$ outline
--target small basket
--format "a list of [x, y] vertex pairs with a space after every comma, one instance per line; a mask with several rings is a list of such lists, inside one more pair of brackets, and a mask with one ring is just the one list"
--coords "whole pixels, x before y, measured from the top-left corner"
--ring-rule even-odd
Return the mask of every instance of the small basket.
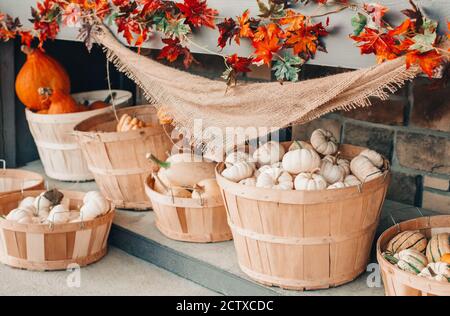
[[146, 153], [151, 152], [159, 159], [165, 160], [173, 145], [167, 134], [172, 130], [165, 131], [163, 126], [159, 125], [156, 109], [148, 104], [120, 109], [117, 113], [118, 118], [126, 113], [142, 120], [152, 125], [145, 128], [123, 132], [116, 132], [117, 121], [114, 113], [106, 113], [92, 117], [76, 125], [74, 129], [79, 145], [82, 150], [89, 169], [95, 177], [96, 182], [104, 196], [108, 199], [118, 208], [145, 210], [151, 208], [151, 203], [145, 192], [143, 183], [155, 166], [146, 159]]
[[[21, 224], [0, 218], [0, 262], [13, 267], [31, 270], [46, 271], [67, 269], [69, 265], [74, 264], [85, 266], [101, 259], [107, 252], [107, 242], [114, 215], [114, 209], [111, 209], [107, 214], [92, 220], [82, 222], [50, 225], [46, 224]], [[44, 191], [27, 191], [8, 194], [0, 197], [0, 215], [7, 215], [9, 211], [17, 207], [22, 199], [29, 196], [37, 196]], [[61, 191], [64, 195], [63, 203], [68, 204], [70, 209], [78, 209], [82, 202], [85, 193], [72, 191]]]
[[[63, 114], [38, 114], [26, 109], [25, 111], [30, 130], [36, 144], [46, 174], [51, 178], [63, 181], [88, 181], [94, 178], [88, 169], [80, 149], [73, 134], [73, 127], [80, 122], [94, 115], [113, 111], [111, 106], [105, 108], [82, 112]], [[102, 90], [75, 94], [71, 95], [79, 102], [86, 100], [104, 100], [109, 94], [109, 90]], [[127, 91], [113, 90], [118, 95], [114, 98], [116, 106], [131, 105], [132, 94]]]
[[429, 239], [433, 234], [450, 231], [450, 215], [442, 215], [440, 216], [422, 217], [402, 222], [391, 227], [384, 232], [379, 238], [377, 242], [377, 258], [380, 266], [386, 295], [389, 296], [450, 296], [450, 283], [447, 283], [429, 279], [404, 271], [387, 261], [382, 255], [389, 241], [396, 235], [401, 232], [408, 230], [418, 230], [422, 233]]
[[[268, 285], [297, 290], [319, 289], [333, 287], [352, 281], [366, 269], [375, 232], [378, 224], [382, 206], [390, 179], [389, 169], [386, 162], [386, 170], [383, 175], [361, 185], [340, 189], [315, 191], [275, 190], [242, 185], [228, 180], [221, 175], [225, 165], [222, 163], [217, 166], [216, 175], [227, 208], [229, 224], [232, 231], [240, 268], [253, 280]], [[352, 159], [365, 148], [349, 145], [341, 145], [339, 149], [343, 158]], [[282, 143], [287, 149], [291, 143]]]
[[195, 242], [201, 243], [226, 241], [233, 239], [227, 221], [227, 217], [223, 201], [221, 197], [200, 199], [184, 198], [175, 197], [161, 194], [153, 190], [154, 181], [150, 175], [145, 184], [145, 190], [152, 202], [153, 208], [156, 215], [156, 225], [160, 232], [169, 238], [180, 241]]
[[12, 169], [6, 169], [6, 163], [4, 160], [0, 160], [0, 164], [2, 164], [2, 169], [0, 169], [0, 196], [14, 192], [17, 192], [29, 190], [35, 190], [44, 189], [44, 178], [40, 174], [33, 172], [24, 170]]

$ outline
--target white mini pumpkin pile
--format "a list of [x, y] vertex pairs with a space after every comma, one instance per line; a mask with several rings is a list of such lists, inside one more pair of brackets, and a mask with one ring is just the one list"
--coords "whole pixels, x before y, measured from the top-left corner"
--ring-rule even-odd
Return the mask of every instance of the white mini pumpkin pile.
[[11, 210], [5, 219], [10, 221], [14, 221], [21, 224], [58, 224], [80, 222], [94, 219], [109, 212], [111, 207], [109, 203], [98, 191], [91, 191], [86, 193], [83, 199], [83, 204], [79, 210], [70, 210], [62, 203], [64, 196], [60, 191], [53, 189], [42, 193], [36, 197], [27, 197], [22, 200], [16, 209]]
[[428, 240], [425, 235], [418, 231], [405, 231], [398, 234], [390, 240], [383, 255], [386, 260], [395, 265], [402, 270], [423, 277], [443, 282], [450, 282], [450, 233], [442, 233], [436, 234]]
[[382, 175], [384, 161], [382, 156], [374, 150], [366, 149], [350, 161], [340, 157], [338, 142], [331, 132], [323, 129], [317, 129], [311, 134], [310, 143], [295, 140], [286, 152], [281, 144], [275, 141], [269, 141], [258, 148], [251, 156], [245, 152], [239, 151], [228, 154], [225, 160], [225, 168], [221, 175], [231, 181], [248, 186], [281, 190], [313, 190], [336, 189], [359, 185]]
[[172, 155], [164, 162], [160, 161], [151, 154], [147, 154], [148, 159], [160, 166], [159, 171], [153, 174], [155, 181], [153, 189], [157, 192], [166, 195], [174, 197], [185, 198], [202, 199], [221, 196], [220, 191], [215, 178], [215, 163], [207, 160], [200, 156], [189, 153], [180, 153]]

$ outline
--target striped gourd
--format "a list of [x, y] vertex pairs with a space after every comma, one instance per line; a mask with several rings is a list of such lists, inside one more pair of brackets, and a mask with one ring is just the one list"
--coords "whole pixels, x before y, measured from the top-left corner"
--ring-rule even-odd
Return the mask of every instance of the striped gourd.
[[398, 255], [399, 260], [397, 265], [400, 269], [414, 274], [418, 274], [427, 266], [428, 262], [426, 256], [422, 253], [414, 249], [407, 249], [399, 252]]
[[441, 233], [433, 236], [430, 240], [426, 249], [426, 255], [428, 259], [429, 262], [438, 262], [443, 255], [447, 253], [450, 253], [450, 234], [448, 233]]
[[390, 240], [387, 246], [386, 251], [394, 254], [406, 249], [414, 249], [420, 252], [425, 251], [427, 244], [427, 239], [423, 234], [418, 231], [405, 231], [398, 234]]

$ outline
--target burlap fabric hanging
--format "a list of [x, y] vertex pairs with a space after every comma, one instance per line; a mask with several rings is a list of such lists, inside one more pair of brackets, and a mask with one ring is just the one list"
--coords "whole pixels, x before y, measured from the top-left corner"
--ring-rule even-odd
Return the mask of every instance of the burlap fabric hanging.
[[[202, 144], [205, 150], [216, 150], [220, 147], [230, 148], [236, 142], [235, 135], [227, 135], [222, 141], [214, 131], [221, 130], [225, 134], [226, 129], [232, 127], [268, 127], [273, 131], [294, 123], [304, 123], [327, 113], [338, 110], [347, 110], [370, 105], [369, 96], [385, 99], [417, 75], [419, 70], [416, 66], [406, 70], [404, 57], [367, 68], [326, 77], [293, 83], [281, 84], [277, 82], [240, 84], [227, 90], [224, 82], [208, 79], [166, 66], [134, 52], [120, 43], [105, 27], [101, 27], [97, 40], [106, 50], [108, 59], [116, 65], [119, 70], [125, 73], [142, 88], [149, 102], [160, 108], [173, 117], [175, 126], [186, 133], [194, 145]], [[201, 120], [204, 131], [203, 135], [194, 132], [195, 120]]]

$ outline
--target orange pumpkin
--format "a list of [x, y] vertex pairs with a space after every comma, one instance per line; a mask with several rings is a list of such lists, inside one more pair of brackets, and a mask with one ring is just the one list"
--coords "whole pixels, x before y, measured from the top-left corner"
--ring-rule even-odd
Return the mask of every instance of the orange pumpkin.
[[43, 104], [47, 104], [50, 103], [47, 114], [58, 114], [79, 112], [82, 108], [70, 95], [65, 93], [60, 90], [54, 90], [50, 88], [46, 87], [44, 88], [39, 88], [38, 90]]
[[90, 110], [94, 110], [104, 108], [110, 106], [110, 104], [108, 104], [103, 101], [96, 101], [92, 103], [91, 103], [89, 107]]
[[27, 56], [27, 60], [20, 70], [16, 78], [15, 87], [17, 95], [21, 102], [28, 108], [32, 110], [37, 111], [48, 108], [48, 104], [42, 103], [38, 90], [41, 87], [49, 87], [56, 91], [60, 91], [66, 94], [70, 94], [70, 80], [68, 75], [65, 70], [56, 60], [49, 56], [39, 49], [30, 48], [26, 46], [22, 46], [22, 50]]
[[440, 259], [441, 262], [444, 262], [450, 265], [450, 253], [447, 253], [443, 255]]

